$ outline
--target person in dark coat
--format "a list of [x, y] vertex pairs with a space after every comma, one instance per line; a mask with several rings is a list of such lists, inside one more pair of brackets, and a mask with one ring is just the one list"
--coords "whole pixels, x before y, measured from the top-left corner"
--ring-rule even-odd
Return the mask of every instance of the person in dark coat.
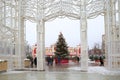
[[100, 55], [100, 60], [99, 58], [100, 62], [100, 66], [104, 66], [104, 61], [102, 57]]
[[52, 67], [53, 63], [53, 58], [54, 57], [50, 56], [50, 64]]
[[47, 59], [47, 65], [53, 65], [53, 57], [52, 56], [48, 56]]
[[77, 61], [79, 64], [80, 59], [77, 55]]
[[34, 62], [36, 68], [37, 66], [37, 57], [35, 57]]
[[46, 58], [47, 62], [47, 65], [51, 64], [50, 63], [50, 56], [47, 56], [47, 60]]
[[34, 64], [33, 59], [33, 58], [30, 59], [31, 63], [31, 68], [33, 68], [33, 62]]

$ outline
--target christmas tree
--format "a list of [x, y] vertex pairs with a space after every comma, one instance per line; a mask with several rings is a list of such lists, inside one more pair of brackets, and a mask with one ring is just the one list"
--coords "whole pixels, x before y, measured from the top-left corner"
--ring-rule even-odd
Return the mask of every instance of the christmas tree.
[[66, 42], [62, 33], [60, 31], [60, 35], [58, 37], [58, 41], [56, 42], [55, 53], [56, 58], [57, 57], [64, 58], [68, 58], [69, 54], [68, 47]]

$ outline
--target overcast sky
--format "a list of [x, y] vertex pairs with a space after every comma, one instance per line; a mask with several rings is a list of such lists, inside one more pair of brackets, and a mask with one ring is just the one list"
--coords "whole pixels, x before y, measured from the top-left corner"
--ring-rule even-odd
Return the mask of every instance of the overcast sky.
[[[56, 18], [55, 20], [47, 22], [45, 22], [45, 46], [48, 47], [53, 44], [56, 43], [56, 42], [58, 38], [59, 33], [62, 32], [64, 37], [65, 38], [68, 45], [68, 46], [75, 47], [76, 47], [76, 45], [80, 44], [80, 21], [78, 20], [72, 20], [67, 18], [59, 19], [61, 18]], [[104, 17], [102, 16], [98, 16], [97, 18], [93, 19], [88, 19], [88, 44], [89, 48], [92, 48], [93, 47], [95, 43], [97, 43], [101, 44], [102, 40], [102, 36], [104, 33]], [[26, 39], [30, 45], [32, 45], [36, 43], [36, 24], [29, 21], [27, 21], [26, 24]]]

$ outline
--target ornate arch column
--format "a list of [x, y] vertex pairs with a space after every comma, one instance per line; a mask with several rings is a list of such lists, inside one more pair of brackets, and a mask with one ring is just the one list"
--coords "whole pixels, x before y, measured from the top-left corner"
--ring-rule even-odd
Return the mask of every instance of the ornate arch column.
[[118, 0], [118, 24], [119, 30], [118, 28], [119, 32], [118, 30], [119, 38], [119, 42], [120, 40], [120, 0]]
[[[107, 65], [106, 63], [106, 68], [110, 70], [120, 70], [120, 53], [119, 55], [120, 51], [120, 41], [119, 36], [120, 34], [116, 31], [118, 30], [119, 32], [119, 27], [117, 27], [117, 22], [116, 15], [117, 9], [116, 11], [117, 7], [116, 9], [116, 2], [117, 4], [119, 0], [118, 1], [112, 0], [107, 0], [106, 3], [106, 26], [105, 26], [107, 30], [106, 31], [106, 53], [107, 51], [106, 55], [107, 53], [106, 57], [106, 61]], [[120, 26], [119, 24], [118, 26]], [[119, 7], [119, 4], [118, 5]]]
[[44, 65], [45, 61], [44, 63], [45, 59], [44, 55], [45, 51], [45, 43], [44, 45], [45, 41], [45, 27], [44, 25], [45, 21], [44, 23], [43, 19], [37, 23], [37, 70], [45, 70], [45, 63]]
[[44, 0], [37, 0], [37, 4], [38, 2], [37, 7], [37, 70], [45, 70], [45, 59], [44, 55], [45, 51], [45, 24], [44, 26], [45, 23], [43, 19], [44, 15], [43, 4], [44, 4]]
[[81, 17], [80, 21], [82, 22], [80, 22], [81, 26], [80, 24], [81, 28], [80, 30], [81, 40], [81, 70], [83, 71], [87, 71], [88, 65], [88, 51], [87, 38], [87, 22], [86, 9], [86, 0], [81, 0], [81, 14], [80, 12]]
[[17, 69], [23, 69], [24, 68], [24, 64], [25, 52], [25, 40], [24, 35], [25, 37], [24, 32], [24, 26], [25, 28], [24, 23], [24, 6], [23, 8], [24, 1], [20, 0], [18, 2], [18, 37], [17, 41], [18, 39], [17, 44], [17, 51], [18, 49], [16, 56], [17, 54]]

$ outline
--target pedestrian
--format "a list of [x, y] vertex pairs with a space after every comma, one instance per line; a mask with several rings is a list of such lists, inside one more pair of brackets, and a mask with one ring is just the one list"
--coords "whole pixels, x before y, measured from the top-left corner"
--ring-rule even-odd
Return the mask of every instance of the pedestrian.
[[35, 67], [37, 67], [37, 57], [35, 57], [34, 60]]
[[99, 58], [100, 62], [100, 66], [104, 66], [104, 61], [102, 57], [100, 55], [100, 60]]
[[79, 63], [80, 58], [77, 56], [77, 62]]
[[52, 67], [53, 63], [53, 58], [54, 57], [50, 56], [50, 64]]
[[47, 56], [47, 63], [48, 67], [50, 64], [52, 67], [53, 63], [53, 57], [51, 56]]
[[31, 63], [31, 68], [33, 68], [33, 62], [34, 64], [33, 59], [33, 58], [30, 59]]
[[47, 64], [49, 67], [50, 61], [50, 56], [47, 56]]
[[49, 65], [49, 56], [46, 57], [47, 65]]
[[61, 59], [59, 55], [57, 58], [58, 64], [62, 63], [61, 62]]

